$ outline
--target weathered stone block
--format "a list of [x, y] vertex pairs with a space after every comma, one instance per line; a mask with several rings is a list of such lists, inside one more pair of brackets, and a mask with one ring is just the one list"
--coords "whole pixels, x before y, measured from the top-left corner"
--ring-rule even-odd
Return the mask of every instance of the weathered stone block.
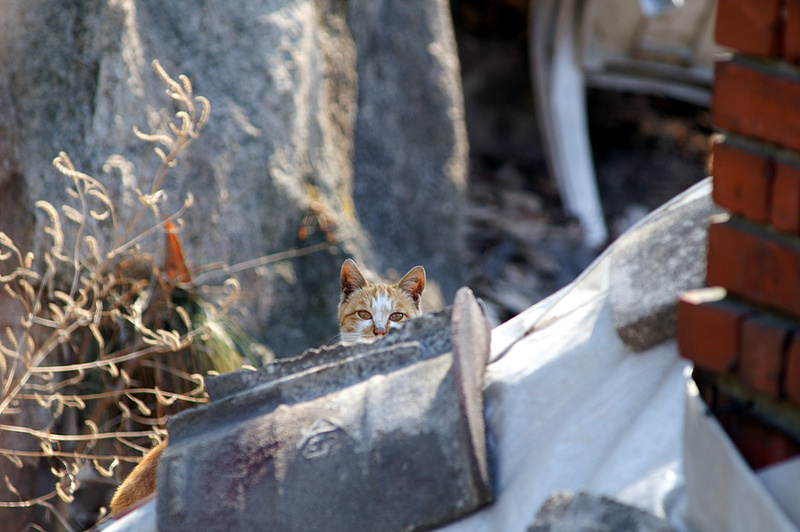
[[453, 308], [423, 317], [373, 343], [359, 343], [315, 350], [254, 372], [240, 372], [209, 381], [211, 403], [175, 417], [169, 424], [170, 439], [159, 466], [158, 497], [158, 528], [165, 530], [323, 530], [330, 531], [413, 530], [429, 528], [461, 516], [491, 501], [486, 452], [482, 394], [483, 375], [489, 349], [489, 324], [469, 289], [460, 289]]
[[707, 193], [709, 182], [705, 181], [662, 208], [642, 226], [621, 236], [610, 259], [610, 300], [614, 325], [619, 335], [628, 347], [635, 351], [641, 351], [675, 336], [677, 327], [677, 305], [681, 292], [703, 286], [706, 269], [706, 242], [709, 217], [718, 211]]
[[606, 497], [583, 492], [576, 493], [556, 493], [546, 501], [537, 513], [535, 522], [528, 528], [528, 532], [571, 532], [588, 531], [667, 532], [675, 530], [666, 521], [644, 511]]

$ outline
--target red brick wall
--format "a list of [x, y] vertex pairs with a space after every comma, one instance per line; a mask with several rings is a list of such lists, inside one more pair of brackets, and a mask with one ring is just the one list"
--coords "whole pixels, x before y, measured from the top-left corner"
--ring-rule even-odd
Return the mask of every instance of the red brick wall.
[[[681, 355], [695, 362], [698, 383], [718, 405], [718, 418], [751, 466], [761, 467], [800, 453], [800, 428], [785, 420], [800, 419], [800, 0], [719, 0], [715, 34], [717, 42], [738, 51], [716, 63], [712, 111], [716, 127], [723, 137], [715, 143], [713, 154], [713, 200], [730, 214], [712, 222], [709, 229], [707, 281], [709, 288], [684, 293], [678, 306], [678, 342]], [[762, 405], [757, 409], [748, 409], [748, 403]]]

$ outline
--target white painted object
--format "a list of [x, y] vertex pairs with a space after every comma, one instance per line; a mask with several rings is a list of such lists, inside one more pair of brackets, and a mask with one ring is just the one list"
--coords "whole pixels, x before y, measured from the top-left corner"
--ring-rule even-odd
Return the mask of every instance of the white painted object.
[[584, 231], [586, 244], [593, 248], [603, 245], [608, 235], [596, 182], [587, 123], [585, 91], [588, 86], [664, 96], [708, 106], [713, 78], [713, 57], [723, 49], [712, 42], [716, 0], [532, 0], [529, 45], [535, 102], [550, 170], [559, 188], [565, 210], [577, 217]]

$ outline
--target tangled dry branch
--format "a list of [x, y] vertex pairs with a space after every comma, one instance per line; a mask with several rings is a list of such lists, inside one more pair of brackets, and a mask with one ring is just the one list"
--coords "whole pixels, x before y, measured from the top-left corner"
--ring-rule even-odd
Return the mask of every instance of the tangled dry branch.
[[[247, 349], [239, 331], [226, 320], [226, 313], [239, 294], [239, 284], [228, 275], [213, 298], [198, 292], [184, 265], [176, 271], [173, 264], [183, 260], [174, 232], [183, 209], [190, 207], [193, 199], [189, 195], [176, 213], [166, 216], [160, 212], [165, 204], [164, 180], [182, 152], [196, 139], [209, 118], [210, 104], [203, 96], [194, 96], [188, 77], [171, 78], [156, 60], [152, 65], [179, 109], [166, 126], [148, 134], [135, 129], [136, 137], [152, 144], [161, 161], [146, 191], [136, 189], [139, 203], [133, 216], [123, 225], [109, 193], [100, 181], [76, 169], [68, 154], [61, 152], [52, 164], [70, 182], [68, 193], [73, 203], [59, 208], [43, 200], [35, 204], [50, 220], [43, 229], [51, 244], [40, 258], [20, 249], [10, 237], [0, 231], [0, 295], [7, 310], [18, 317], [18, 323], [0, 332], [0, 434], [15, 436], [1, 438], [0, 457], [21, 468], [33, 460], [47, 460], [54, 480], [53, 492], [26, 497], [6, 474], [4, 481], [10, 500], [0, 500], [0, 508], [19, 508], [37, 505], [51, 509], [66, 528], [70, 528], [55, 506], [71, 501], [79, 482], [79, 472], [89, 466], [102, 477], [118, 476], [163, 436], [164, 416], [206, 400], [202, 376], [213, 371], [229, 371], [242, 366]], [[39, 409], [48, 421], [37, 427], [21, 422], [25, 413]], [[161, 267], [146, 250], [157, 249], [161, 243], [173, 267]], [[108, 160], [107, 167], [132, 166], [118, 155]], [[98, 227], [111, 239], [91, 234]]]

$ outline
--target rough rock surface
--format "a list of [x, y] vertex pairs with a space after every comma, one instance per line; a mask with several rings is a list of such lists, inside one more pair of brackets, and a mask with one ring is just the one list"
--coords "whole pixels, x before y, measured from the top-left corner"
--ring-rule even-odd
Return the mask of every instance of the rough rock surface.
[[[448, 300], [460, 285], [464, 274], [463, 260], [453, 260], [462, 256], [461, 225], [461, 205], [466, 189], [468, 147], [458, 58], [447, 1], [356, 0], [348, 3], [348, 19], [355, 43], [359, 81], [358, 117], [355, 124], [354, 179], [355, 207], [364, 226], [379, 269], [393, 268], [402, 272], [415, 265], [413, 257], [424, 257]], [[423, 175], [437, 178], [421, 180]], [[435, 212], [435, 224], [429, 216]]]
[[720, 212], [710, 199], [711, 183], [708, 179], [683, 194], [694, 198], [676, 208], [668, 203], [636, 231], [625, 234], [619, 240], [611, 261], [610, 301], [615, 328], [623, 340], [632, 350], [641, 351], [675, 336], [677, 324], [677, 303], [681, 292], [703, 286], [705, 281], [707, 229], [711, 216]]
[[[223, 7], [196, 0], [179, 0], [168, 5], [150, 0], [128, 0], [71, 2], [3, 0], [0, 45], [0, 138], [0, 189], [14, 195], [3, 193], [0, 227], [29, 244], [48, 218], [32, 204], [42, 198], [57, 206], [66, 202], [65, 180], [50, 164], [61, 149], [69, 153], [77, 168], [103, 180], [125, 216], [136, 204], [137, 179], [154, 171], [156, 157], [131, 133], [134, 125], [145, 131], [155, 125], [168, 101], [149, 63], [157, 58], [173, 77], [183, 72], [193, 81], [195, 93], [210, 98], [213, 110], [205, 130], [166, 179], [167, 212], [174, 212], [189, 192], [196, 198], [181, 235], [191, 265], [218, 263], [235, 264], [273, 253], [326, 241], [320, 231], [301, 241], [297, 232], [306, 215], [329, 217], [335, 224], [336, 251], [316, 253], [274, 266], [245, 270], [238, 275], [245, 295], [246, 328], [279, 356], [328, 342], [336, 333], [337, 271], [344, 257], [352, 255], [379, 274], [422, 263], [448, 302], [461, 282], [462, 246], [457, 217], [465, 182], [467, 149], [455, 42], [446, 2], [347, 3], [339, 0], [234, 0]], [[102, 167], [111, 154], [121, 154], [137, 166], [126, 176]], [[33, 248], [40, 253], [47, 240], [38, 238]]]
[[664, 520], [634, 507], [623, 504], [610, 498], [583, 492], [573, 493], [557, 493], [550, 497], [543, 505], [537, 514], [535, 522], [528, 528], [528, 532], [614, 532], [618, 531], [639, 532], [672, 532], [673, 528]]

